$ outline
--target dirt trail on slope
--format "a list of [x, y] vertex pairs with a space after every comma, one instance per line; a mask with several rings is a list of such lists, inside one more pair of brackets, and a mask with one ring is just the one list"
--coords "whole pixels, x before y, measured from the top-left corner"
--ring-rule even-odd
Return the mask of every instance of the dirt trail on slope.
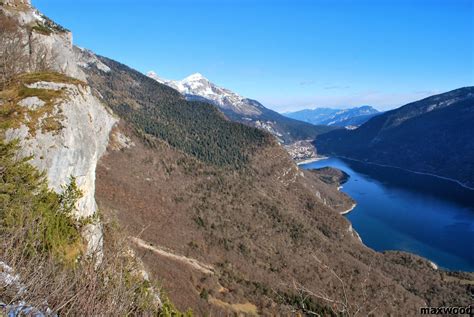
[[214, 268], [210, 265], [205, 264], [198, 261], [198, 260], [179, 255], [174, 254], [159, 247], [150, 245], [150, 244], [143, 240], [135, 237], [131, 237], [131, 240], [140, 247], [150, 250], [158, 255], [163, 256], [168, 258], [185, 264], [205, 274], [214, 275]]

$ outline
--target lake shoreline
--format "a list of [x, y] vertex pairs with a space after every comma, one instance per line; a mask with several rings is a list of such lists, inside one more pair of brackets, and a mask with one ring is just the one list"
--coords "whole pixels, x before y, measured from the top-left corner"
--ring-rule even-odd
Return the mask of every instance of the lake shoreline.
[[[332, 156], [326, 161], [320, 161], [300, 167], [306, 169], [320, 169], [330, 167], [344, 171], [350, 175], [351, 181], [344, 185], [340, 184], [337, 189], [349, 195], [356, 203], [349, 202], [343, 208], [339, 207], [338, 213], [347, 218], [360, 236], [364, 238], [362, 244], [379, 252], [390, 250], [402, 251], [415, 254], [430, 261], [430, 265], [433, 269], [442, 268], [449, 271], [460, 271], [473, 272], [473, 264], [469, 251], [469, 229], [474, 219], [474, 198], [470, 189], [460, 186], [458, 182], [433, 175], [375, 163], [366, 162], [339, 156]], [[450, 239], [456, 239], [460, 244], [444, 243]], [[423, 226], [423, 234], [417, 229]], [[350, 162], [369, 163], [367, 164], [355, 164]], [[374, 165], [382, 167], [379, 168], [370, 167]]]
[[317, 157], [311, 158], [299, 161], [295, 161], [298, 166], [315, 162], [322, 160], [328, 159], [330, 157], [323, 156], [319, 156]]
[[351, 207], [348, 209], [339, 213], [342, 215], [345, 215], [351, 212], [357, 205], [357, 203], [353, 203]]

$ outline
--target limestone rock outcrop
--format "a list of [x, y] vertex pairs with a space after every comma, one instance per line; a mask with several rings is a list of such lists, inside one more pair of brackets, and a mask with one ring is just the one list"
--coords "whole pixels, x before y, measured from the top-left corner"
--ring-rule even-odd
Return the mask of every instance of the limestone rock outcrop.
[[51, 115], [61, 114], [60, 123], [61, 127], [59, 131], [36, 131], [33, 138], [30, 133], [27, 126], [22, 124], [20, 128], [6, 130], [7, 141], [17, 138], [21, 140], [23, 154], [33, 156], [32, 164], [46, 172], [49, 184], [55, 191], [60, 192], [63, 185], [68, 183], [71, 176], [76, 178], [77, 184], [84, 194], [78, 203], [78, 216], [83, 217], [91, 216], [97, 209], [94, 197], [95, 185], [95, 169], [97, 162], [106, 149], [108, 143], [110, 131], [117, 120], [91, 92], [89, 86], [43, 82], [39, 82], [28, 86], [43, 89], [64, 89], [66, 98], [57, 102]]

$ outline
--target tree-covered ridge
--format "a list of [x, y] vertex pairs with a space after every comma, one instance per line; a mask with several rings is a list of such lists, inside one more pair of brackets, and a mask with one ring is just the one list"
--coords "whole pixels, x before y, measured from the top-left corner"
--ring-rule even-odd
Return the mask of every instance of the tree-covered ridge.
[[466, 87], [426, 98], [387, 112], [373, 118], [355, 130], [337, 130], [319, 136], [314, 143], [320, 153], [327, 154], [334, 154], [385, 165], [389, 165], [414, 171], [433, 174], [454, 179], [470, 187], [474, 187], [474, 142], [472, 137], [474, 133], [474, 87]]
[[132, 124], [140, 131], [161, 139], [178, 149], [197, 158], [202, 161], [213, 165], [240, 168], [247, 163], [249, 155], [257, 148], [271, 142], [271, 136], [257, 129], [228, 121], [214, 106], [206, 103], [194, 101], [186, 101], [177, 91], [165, 86], [130, 68], [117, 62], [101, 57], [101, 61], [112, 69], [106, 73], [92, 67], [85, 70], [89, 73], [89, 84], [96, 89], [113, 110], [121, 117]]

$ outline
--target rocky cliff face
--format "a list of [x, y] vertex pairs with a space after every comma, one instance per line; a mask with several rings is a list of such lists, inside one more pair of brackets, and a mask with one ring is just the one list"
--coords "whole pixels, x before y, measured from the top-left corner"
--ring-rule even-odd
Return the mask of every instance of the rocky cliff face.
[[[0, 102], [15, 110], [17, 115], [11, 118], [10, 128], [2, 132], [7, 140], [19, 139], [22, 147], [22, 155], [33, 157], [32, 164], [46, 173], [50, 187], [57, 192], [61, 192], [63, 186], [70, 181], [70, 177], [74, 177], [83, 194], [77, 205], [77, 217], [91, 217], [98, 209], [94, 198], [95, 190], [95, 171], [97, 162], [107, 147], [110, 131], [117, 120], [93, 94], [91, 90], [83, 81], [87, 78], [79, 66], [81, 62], [76, 58], [73, 48], [71, 33], [53, 22], [32, 7], [30, 1], [4, 1], [0, 9], [0, 13], [12, 18], [18, 22], [22, 34], [29, 43], [29, 50], [37, 50], [49, 56], [48, 72], [39, 73], [20, 81], [9, 93], [14, 95]], [[101, 233], [100, 224], [87, 226], [85, 234], [90, 249], [101, 248]], [[36, 60], [29, 54], [30, 71], [34, 70]], [[53, 75], [51, 71], [60, 73], [64, 75]], [[21, 91], [27, 91], [26, 97]]]
[[[24, 120], [19, 126], [6, 130], [5, 135], [7, 140], [20, 139], [23, 156], [32, 156], [32, 164], [46, 173], [49, 184], [56, 192], [62, 192], [62, 186], [70, 182], [70, 177], [75, 177], [78, 186], [83, 194], [77, 205], [76, 216], [80, 218], [91, 217], [97, 210], [95, 199], [95, 173], [97, 162], [106, 149], [111, 129], [117, 120], [110, 114], [99, 100], [93, 96], [89, 87], [81, 84], [71, 84], [58, 82], [38, 81], [26, 86], [41, 95], [46, 91], [62, 91], [62, 96], [49, 105], [36, 96], [23, 99], [18, 103], [19, 107], [28, 107], [28, 111], [25, 115]], [[86, 226], [85, 237], [88, 242], [88, 251], [101, 250], [101, 225], [97, 223]], [[33, 123], [34, 113], [44, 111], [43, 107], [50, 107], [50, 109]], [[53, 117], [55, 121], [54, 129], [46, 129], [45, 127], [50, 125]]]
[[[83, 193], [83, 197], [78, 204], [78, 216], [89, 217], [96, 211], [96, 204], [94, 199], [95, 179], [95, 168], [98, 160], [106, 148], [110, 131], [116, 120], [105, 108], [97, 98], [93, 96], [88, 86], [53, 82], [40, 81], [28, 85], [29, 88], [40, 90], [63, 90], [64, 96], [55, 103], [50, 114], [42, 118], [36, 125], [40, 127], [49, 117], [61, 115], [58, 121], [60, 125], [59, 130], [47, 131], [39, 130], [32, 136], [26, 121], [17, 128], [11, 128], [6, 131], [6, 140], [21, 139], [23, 154], [33, 156], [32, 164], [46, 172], [50, 186], [59, 193], [63, 185], [68, 183], [71, 176], [76, 178], [78, 184]], [[20, 100], [20, 104], [27, 104], [37, 110], [45, 106], [39, 97], [30, 97]]]
[[31, 6], [31, 1], [29, 0], [5, 0], [2, 2], [6, 5], [12, 6], [13, 7], [17, 7], [22, 5], [26, 5]]
[[[41, 55], [47, 56], [51, 59], [48, 68], [54, 70], [74, 78], [85, 80], [85, 75], [78, 66], [74, 56], [73, 49], [72, 33], [68, 30], [57, 24], [45, 16], [31, 5], [31, 1], [27, 0], [5, 0], [0, 8], [0, 13], [12, 18], [16, 20], [19, 24], [24, 37], [29, 43], [28, 48], [30, 56], [34, 52], [41, 51]], [[35, 61], [33, 57], [29, 59], [30, 68], [35, 68]]]

